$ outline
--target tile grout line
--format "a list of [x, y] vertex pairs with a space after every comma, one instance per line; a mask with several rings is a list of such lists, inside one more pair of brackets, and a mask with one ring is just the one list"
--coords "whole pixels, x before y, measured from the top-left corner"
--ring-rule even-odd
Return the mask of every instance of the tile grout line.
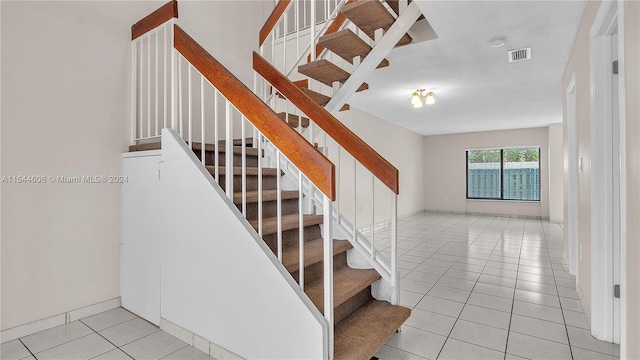
[[91, 359], [93, 359], [97, 357], [105, 354], [114, 350], [117, 349], [123, 352], [124, 354], [132, 359], [134, 359], [134, 357], [130, 355], [112, 342], [101, 334], [87, 325], [88, 327], [92, 329], [92, 331], [114, 346], [116, 348], [114, 349], [112, 349], [102, 354], [96, 355], [96, 356]]
[[[571, 359], [574, 359], [572, 345], [571, 347], [571, 342], [566, 321], [565, 316], [560, 298], [560, 293], [558, 292], [558, 288], [556, 280], [555, 271], [552, 266], [552, 270], [555, 288], [558, 295], [558, 301], [560, 308], [560, 310], [564, 324], [565, 332], [567, 336], [567, 343], [571, 357]], [[546, 230], [543, 225], [543, 234], [545, 243], [547, 246], [547, 254], [551, 260], [551, 255], [549, 251]]]
[[37, 358], [33, 352], [27, 347], [24, 343], [21, 338], [16, 339], [24, 346], [31, 355], [32, 357], [33, 355], [33, 358], [37, 360]]
[[[509, 338], [511, 331], [511, 325], [513, 317], [513, 311], [515, 303], [516, 290], [517, 286], [518, 276], [520, 272], [520, 264], [522, 253], [524, 238], [524, 234], [526, 227], [526, 220], [522, 230], [522, 234], [519, 242], [520, 242], [518, 258], [518, 264], [516, 272], [516, 283], [514, 287], [512, 299], [511, 310], [509, 319], [509, 323], [507, 331], [507, 339], [505, 344], [504, 357], [505, 360], [508, 353]], [[503, 242], [504, 240], [504, 232], [503, 234]]]

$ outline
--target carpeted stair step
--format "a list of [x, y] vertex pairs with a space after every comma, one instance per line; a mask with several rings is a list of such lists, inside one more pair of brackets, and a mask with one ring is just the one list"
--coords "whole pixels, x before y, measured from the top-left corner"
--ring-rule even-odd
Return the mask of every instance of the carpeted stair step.
[[[343, 83], [349, 78], [350, 74], [346, 71], [326, 59], [319, 59], [302, 65], [298, 67], [298, 72], [331, 87], [335, 81]], [[357, 91], [368, 89], [368, 84], [363, 83]]]
[[[331, 99], [330, 97], [315, 91], [305, 88], [301, 88], [301, 90], [315, 102], [319, 105], [324, 107], [330, 100]], [[350, 106], [346, 103], [340, 110], [340, 111], [349, 110]]]
[[366, 360], [371, 358], [401, 326], [411, 313], [411, 309], [401, 306], [395, 306], [385, 301], [371, 300], [359, 309], [335, 325], [334, 360], [350, 360], [359, 359]]
[[[277, 190], [266, 190], [262, 192], [262, 211], [263, 219], [277, 216]], [[282, 215], [298, 214], [298, 203], [299, 195], [298, 191], [282, 191]], [[246, 198], [246, 218], [249, 220], [253, 220], [258, 218], [258, 191], [247, 191]], [[242, 210], [242, 194], [241, 189], [234, 189], [233, 201], [241, 212]]]
[[[299, 219], [298, 214], [291, 214], [282, 216], [282, 231], [298, 229], [299, 225]], [[269, 218], [263, 219], [263, 235], [276, 234], [277, 230], [277, 217], [273, 217]], [[308, 227], [306, 226], [318, 225], [323, 223], [323, 215], [303, 215], [303, 226]], [[258, 227], [258, 219], [248, 221], [256, 230]]]
[[[275, 190], [277, 187], [277, 177], [278, 171], [274, 168], [262, 168], [262, 186], [263, 190]], [[258, 168], [254, 167], [246, 167], [247, 183], [246, 191], [258, 191]], [[233, 167], [233, 186], [234, 192], [242, 189], [242, 167]], [[222, 188], [226, 190], [226, 166], [219, 166], [219, 172], [220, 178], [218, 182]], [[215, 178], [215, 167], [212, 165], [207, 165], [206, 168]], [[284, 173], [280, 172], [280, 176]]]
[[[338, 307], [357, 294], [368, 287], [381, 277], [374, 269], [354, 269], [346, 266], [334, 270], [334, 308]], [[305, 287], [305, 292], [319, 310], [323, 313], [324, 301], [323, 299], [324, 285], [322, 278], [311, 283]]]
[[303, 128], [307, 128], [309, 125], [309, 118], [303, 117], [293, 114], [282, 112], [277, 114], [283, 121], [287, 123], [292, 127], [297, 128], [301, 122]]
[[[249, 137], [245, 138], [245, 145], [248, 147], [253, 147], [253, 141], [254, 141], [253, 137]], [[234, 146], [241, 146], [242, 144], [242, 139], [234, 139], [232, 143], [233, 143]], [[225, 146], [226, 144], [226, 140], [220, 140], [219, 142], [219, 146]]]
[[157, 141], [159, 142], [154, 142], [138, 144], [129, 146], [129, 152], [156, 150], [162, 149], [161, 148], [161, 142]]
[[[305, 255], [304, 262], [305, 267], [307, 267], [323, 261], [323, 238], [318, 238], [310, 241], [306, 241], [304, 245], [304, 251]], [[299, 269], [299, 248], [298, 244], [296, 244], [283, 249], [283, 264], [289, 273], [296, 272], [296, 277]], [[334, 256], [339, 254], [345, 252], [353, 246], [346, 240], [333, 240], [333, 252]]]
[[[345, 29], [340, 31], [323, 36], [319, 39], [319, 43], [329, 50], [342, 58], [352, 64], [355, 57], [360, 56], [362, 61], [373, 49], [363, 40], [350, 29]], [[389, 61], [385, 58], [376, 68], [380, 68], [389, 66]]]
[[[359, 28], [372, 39], [375, 39], [375, 30], [382, 28], [385, 32], [392, 26], [395, 21], [394, 17], [379, 0], [359, 0], [346, 5], [342, 9], [342, 14]], [[404, 34], [396, 45], [405, 45], [413, 41], [408, 34]]]
[[[257, 148], [247, 147], [245, 148], [246, 160], [246, 166], [251, 167], [257, 167], [259, 153]], [[206, 143], [205, 146], [205, 160], [206, 164], [215, 164], [215, 144]], [[242, 146], [233, 146], [233, 164], [236, 166], [242, 166]], [[222, 144], [218, 143], [218, 157], [219, 165], [226, 165], [226, 147]], [[201, 159], [201, 151], [202, 147], [200, 143], [192, 143], [193, 150], [198, 159]], [[261, 154], [265, 154], [263, 150]]]

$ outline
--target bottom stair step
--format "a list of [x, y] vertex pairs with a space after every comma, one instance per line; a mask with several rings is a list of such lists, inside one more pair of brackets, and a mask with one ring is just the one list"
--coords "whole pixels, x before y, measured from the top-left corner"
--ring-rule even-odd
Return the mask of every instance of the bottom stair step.
[[335, 330], [334, 358], [337, 360], [343, 359], [356, 360], [367, 360], [372, 358], [373, 356], [400, 327], [411, 314], [411, 310], [405, 307], [392, 305], [385, 301], [372, 300], [347, 317], [336, 325]]

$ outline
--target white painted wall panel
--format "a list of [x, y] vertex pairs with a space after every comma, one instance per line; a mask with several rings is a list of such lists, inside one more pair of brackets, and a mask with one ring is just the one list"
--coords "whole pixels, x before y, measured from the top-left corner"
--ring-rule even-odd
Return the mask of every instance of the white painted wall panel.
[[284, 269], [277, 264], [277, 259], [226, 197], [209, 174], [205, 172], [184, 142], [174, 136], [172, 131], [163, 130], [163, 165], [161, 170], [163, 223], [162, 230], [162, 317], [230, 351], [249, 359], [315, 359], [323, 357], [324, 320], [321, 315], [302, 293]]

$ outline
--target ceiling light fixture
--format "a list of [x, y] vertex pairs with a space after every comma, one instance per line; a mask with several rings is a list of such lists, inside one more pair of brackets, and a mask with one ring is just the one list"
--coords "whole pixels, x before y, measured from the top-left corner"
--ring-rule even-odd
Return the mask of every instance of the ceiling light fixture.
[[425, 95], [422, 93], [426, 90], [424, 89], [418, 89], [412, 93], [411, 103], [414, 108], [421, 108], [422, 106], [422, 100], [424, 99], [426, 105], [430, 105], [435, 104], [435, 95], [433, 92], [429, 92]]

